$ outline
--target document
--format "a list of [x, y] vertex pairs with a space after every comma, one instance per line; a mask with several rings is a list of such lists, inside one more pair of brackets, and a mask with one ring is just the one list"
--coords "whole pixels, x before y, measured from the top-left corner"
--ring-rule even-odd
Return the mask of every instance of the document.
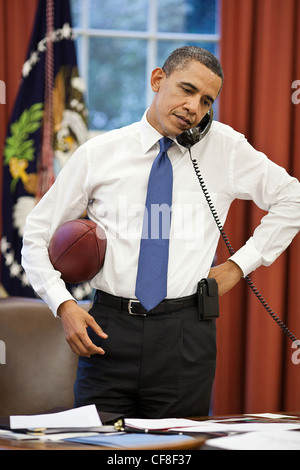
[[247, 414], [249, 415], [247, 416], [260, 418], [275, 419], [275, 420], [282, 419], [298, 419], [297, 416], [283, 414], [273, 413], [255, 413], [251, 414]]
[[[300, 423], [253, 423], [237, 423], [233, 424], [217, 422], [208, 421], [206, 422], [202, 422], [195, 426], [186, 428], [186, 427], [179, 428], [179, 427], [174, 428], [177, 432], [202, 433], [228, 433], [226, 434], [235, 433], [258, 432], [276, 432], [292, 430], [300, 430]], [[174, 429], [170, 429], [171, 432]]]
[[167, 430], [172, 428], [183, 427], [191, 427], [196, 426], [199, 422], [193, 420], [181, 418], [173, 418], [151, 419], [127, 418], [125, 421], [125, 425], [131, 428], [151, 431], [160, 430]]
[[296, 431], [279, 431], [277, 432], [251, 432], [224, 437], [220, 437], [216, 439], [210, 439], [205, 443], [211, 448], [216, 448], [226, 450], [300, 450], [300, 433]]
[[237, 419], [233, 421], [231, 420], [207, 420], [199, 421], [187, 419], [174, 418], [168, 419], [126, 419], [125, 423], [129, 428], [146, 430], [150, 432], [159, 430], [166, 431], [186, 433], [225, 433], [242, 432], [265, 431], [283, 431], [296, 429], [300, 430], [300, 423], [288, 423], [284, 422], [280, 423], [266, 422], [267, 423], [258, 422], [254, 419]]
[[10, 416], [10, 427], [12, 430], [17, 429], [26, 429], [30, 430], [41, 429], [49, 429], [53, 428], [57, 429], [76, 428], [94, 428], [102, 425], [100, 418], [95, 405], [89, 405], [61, 412], [45, 414], [33, 415], [32, 416], [26, 415]]
[[106, 436], [100, 435], [100, 434], [88, 437], [80, 437], [76, 438], [66, 439], [68, 441], [84, 444], [89, 444], [112, 447], [117, 448], [134, 448], [140, 446], [144, 446], [157, 445], [159, 446], [175, 444], [182, 444], [188, 442], [195, 442], [193, 438], [188, 436], [174, 435], [159, 435], [147, 434], [137, 433], [139, 434], [132, 433], [128, 434], [124, 433], [114, 434], [116, 435]]

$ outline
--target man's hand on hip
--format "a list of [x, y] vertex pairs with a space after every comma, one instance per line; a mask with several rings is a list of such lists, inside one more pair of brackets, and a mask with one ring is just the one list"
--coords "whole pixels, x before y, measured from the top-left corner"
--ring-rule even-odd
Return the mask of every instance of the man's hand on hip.
[[237, 264], [230, 260], [228, 260], [222, 264], [215, 267], [212, 267], [209, 273], [208, 277], [215, 278], [216, 282], [217, 282], [218, 286], [219, 295], [222, 296], [234, 287], [243, 276], [243, 272]]

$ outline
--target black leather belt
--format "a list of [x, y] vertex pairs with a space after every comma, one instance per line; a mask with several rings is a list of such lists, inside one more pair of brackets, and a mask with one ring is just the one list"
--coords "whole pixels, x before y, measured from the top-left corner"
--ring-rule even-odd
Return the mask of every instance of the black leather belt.
[[153, 315], [163, 313], [169, 313], [198, 305], [198, 298], [197, 294], [189, 296], [176, 299], [172, 299], [164, 300], [153, 309], [148, 311], [144, 308], [138, 300], [134, 299], [128, 299], [120, 297], [114, 296], [105, 292], [97, 290], [95, 295], [94, 302], [102, 304], [119, 310], [120, 311], [125, 311], [132, 315], [138, 315], [142, 316]]

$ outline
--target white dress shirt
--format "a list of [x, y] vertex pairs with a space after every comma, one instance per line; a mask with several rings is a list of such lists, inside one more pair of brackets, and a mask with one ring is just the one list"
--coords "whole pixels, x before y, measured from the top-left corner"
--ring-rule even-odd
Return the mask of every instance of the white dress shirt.
[[[107, 248], [104, 266], [91, 282], [91, 287], [127, 298], [135, 298], [135, 286], [145, 200], [150, 169], [159, 149], [158, 140], [162, 137], [147, 121], [145, 112], [142, 121], [104, 134], [88, 141], [76, 151], [61, 171], [52, 187], [27, 217], [22, 254], [22, 264], [33, 287], [40, 297], [44, 299], [55, 315], [59, 304], [73, 298], [66, 288], [64, 283], [49, 261], [47, 248], [54, 232], [64, 222], [80, 217], [86, 209], [89, 217], [105, 229], [107, 240]], [[244, 136], [224, 124], [214, 121], [209, 132], [203, 140], [192, 147], [192, 157], [196, 159], [208, 191], [223, 225], [233, 199], [253, 200], [266, 214], [250, 239], [231, 258], [240, 266], [245, 276], [261, 265], [270, 265], [286, 248], [300, 229], [300, 185], [298, 181], [251, 146]], [[175, 142], [168, 152], [173, 168], [173, 197], [168, 276], [168, 298], [177, 298], [195, 293], [198, 281], [207, 276], [213, 261], [219, 238], [219, 233], [202, 192], [187, 150]]]

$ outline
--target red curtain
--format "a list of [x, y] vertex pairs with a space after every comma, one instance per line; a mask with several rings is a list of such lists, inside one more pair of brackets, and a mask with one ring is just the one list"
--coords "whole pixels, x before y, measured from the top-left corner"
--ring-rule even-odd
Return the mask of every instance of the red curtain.
[[[14, 102], [17, 93], [22, 67], [26, 57], [27, 49], [32, 30], [37, 4], [37, 0], [0, 0], [0, 80], [5, 82], [6, 88], [6, 104], [0, 104], [0, 144], [1, 158], [3, 158], [3, 148], [7, 131], [7, 127]], [[3, 166], [1, 163], [0, 168], [0, 207], [2, 207], [1, 203], [2, 193], [2, 170]], [[2, 217], [0, 217], [0, 234], [1, 232], [1, 221]]]
[[[220, 96], [220, 120], [245, 134], [251, 144], [257, 149], [267, 154], [270, 159], [282, 166], [291, 174], [300, 180], [300, 105], [291, 99], [296, 90], [292, 88], [293, 81], [300, 79], [300, 0], [223, 0], [221, 7], [221, 60], [225, 74], [224, 86]], [[231, 292], [221, 298], [221, 317], [218, 321], [218, 359], [215, 385], [213, 410], [215, 414], [249, 412], [296, 411], [300, 409], [300, 350], [292, 348], [292, 343], [264, 309], [243, 280]], [[298, 235], [284, 254], [279, 257], [271, 267], [261, 267], [250, 275], [253, 281], [273, 310], [295, 335], [300, 340], [300, 297], [298, 289], [300, 258], [300, 239]], [[238, 201], [233, 205], [225, 227], [235, 251], [245, 243], [264, 214], [251, 203]], [[219, 249], [219, 260], [223, 262], [228, 256], [227, 250], [220, 242]]]

